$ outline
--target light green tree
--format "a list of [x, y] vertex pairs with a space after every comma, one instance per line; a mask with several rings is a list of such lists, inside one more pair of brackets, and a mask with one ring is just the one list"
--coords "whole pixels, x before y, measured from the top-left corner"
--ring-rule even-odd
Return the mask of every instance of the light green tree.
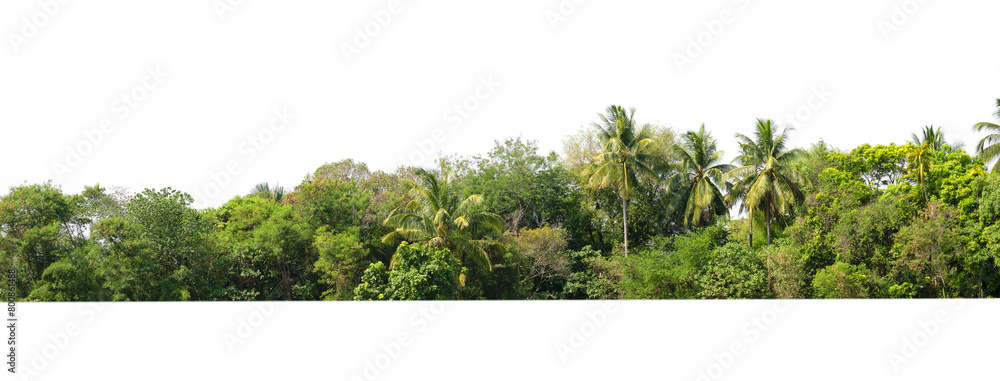
[[623, 224], [625, 256], [628, 256], [628, 242], [627, 205], [631, 193], [639, 184], [641, 177], [655, 182], [659, 180], [658, 174], [664, 170], [667, 164], [653, 151], [653, 136], [648, 126], [637, 127], [634, 118], [635, 108], [626, 110], [620, 106], [612, 105], [607, 108], [605, 114], [599, 114], [599, 122], [593, 124], [603, 145], [601, 152], [594, 157], [595, 163], [592, 167], [586, 169], [585, 176], [589, 176], [589, 185], [598, 188], [611, 187], [616, 188], [622, 201]]
[[[980, 159], [987, 162], [1000, 157], [1000, 125], [989, 122], [981, 122], [973, 126], [973, 130], [977, 132], [990, 132], [987, 136], [980, 140], [977, 146], [977, 154]], [[991, 173], [1000, 173], [1000, 160], [993, 164]], [[994, 115], [1000, 120], [1000, 99], [997, 99], [997, 110]]]
[[[456, 184], [453, 176], [449, 174], [442, 177], [437, 173], [420, 169], [415, 172], [420, 182], [411, 182], [412, 189], [407, 193], [410, 199], [404, 206], [393, 211], [383, 223], [395, 229], [382, 237], [384, 243], [396, 243], [400, 241], [419, 243], [438, 248], [445, 248], [458, 257], [463, 267], [471, 260], [491, 268], [490, 254], [504, 251], [504, 247], [491, 238], [501, 232], [504, 224], [502, 218], [496, 214], [483, 211], [483, 199], [478, 193], [462, 199], [454, 189]], [[394, 256], [393, 264], [399, 259]]]
[[735, 160], [740, 166], [729, 171], [725, 177], [734, 181], [727, 198], [730, 205], [740, 202], [740, 211], [748, 211], [751, 220], [750, 241], [752, 245], [752, 222], [755, 210], [762, 211], [767, 228], [767, 244], [771, 245], [771, 223], [777, 217], [791, 212], [792, 208], [804, 200], [802, 188], [811, 186], [811, 182], [803, 175], [786, 164], [797, 156], [806, 153], [800, 149], [787, 149], [788, 130], [776, 131], [776, 127], [771, 120], [758, 119], [754, 139], [741, 134], [736, 135], [741, 147], [741, 153]]
[[675, 165], [678, 171], [668, 181], [668, 193], [674, 194], [670, 207], [675, 210], [683, 209], [684, 225], [702, 226], [704, 222], [710, 221], [715, 215], [727, 214], [728, 210], [721, 187], [725, 186], [722, 180], [723, 175], [734, 168], [732, 165], [720, 163], [723, 152], [716, 149], [716, 143], [703, 124], [697, 132], [690, 131], [681, 136], [682, 144], [672, 146], [672, 153], [680, 162]]

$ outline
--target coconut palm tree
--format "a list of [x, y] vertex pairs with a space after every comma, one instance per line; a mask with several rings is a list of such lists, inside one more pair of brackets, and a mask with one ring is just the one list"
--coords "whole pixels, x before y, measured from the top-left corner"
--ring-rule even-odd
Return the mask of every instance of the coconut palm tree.
[[[986, 131], [991, 133], [978, 142], [977, 147], [977, 156], [985, 162], [987, 162], [1000, 157], [1000, 125], [989, 122], [981, 122], [973, 126], [973, 131], [980, 132]], [[993, 164], [992, 173], [1000, 173], [1000, 160]], [[1000, 120], [1000, 99], [997, 99], [997, 110], [994, 115]]]
[[925, 185], [925, 179], [933, 163], [932, 151], [930, 142], [926, 141], [922, 145], [916, 146], [907, 154], [908, 168], [910, 175], [916, 179], [923, 190], [924, 200], [927, 201], [927, 193]]
[[266, 182], [255, 185], [250, 194], [252, 196], [256, 196], [274, 200], [275, 201], [280, 202], [283, 198], [285, 192], [284, 187], [277, 185], [273, 188]]
[[671, 203], [671, 209], [676, 210], [683, 208], [683, 224], [699, 226], [704, 222], [710, 221], [714, 216], [729, 213], [720, 186], [724, 186], [722, 175], [736, 167], [731, 165], [720, 163], [723, 152], [717, 150], [716, 142], [703, 124], [697, 132], [689, 131], [681, 136], [682, 144], [677, 144], [672, 147], [672, 155], [680, 162], [674, 165], [679, 172], [668, 178], [668, 193], [675, 193]]
[[725, 178], [734, 180], [732, 188], [727, 196], [730, 206], [739, 201], [741, 212], [748, 211], [751, 221], [750, 241], [752, 245], [752, 221], [755, 210], [762, 211], [767, 228], [767, 244], [771, 244], [771, 223], [778, 216], [790, 213], [793, 206], [805, 200], [801, 188], [812, 187], [808, 178], [790, 167], [788, 163], [796, 157], [807, 152], [800, 149], [787, 150], [788, 129], [779, 133], [771, 120], [758, 119], [754, 140], [742, 134], [736, 134], [743, 152], [734, 160], [741, 165], [726, 173]]
[[639, 185], [640, 179], [644, 178], [653, 181], [658, 181], [658, 174], [667, 167], [665, 161], [653, 152], [653, 136], [648, 125], [637, 128], [634, 118], [635, 109], [631, 108], [627, 111], [620, 106], [612, 105], [607, 108], [605, 114], [599, 114], [599, 122], [593, 124], [602, 143], [602, 151], [593, 158], [595, 162], [593, 166], [586, 169], [584, 175], [589, 177], [589, 184], [597, 188], [612, 187], [617, 190], [622, 200], [622, 214], [625, 256], [628, 256], [628, 244], [627, 205], [631, 194]]
[[938, 151], [942, 149], [945, 143], [944, 137], [940, 127], [935, 128], [932, 124], [931, 126], [925, 126], [921, 132], [920, 137], [916, 134], [911, 134], [911, 142], [918, 146], [928, 143], [928, 148], [933, 151]]
[[381, 238], [384, 243], [392, 244], [403, 240], [413, 243], [423, 243], [429, 246], [448, 249], [466, 266], [468, 259], [492, 268], [489, 254], [502, 251], [503, 246], [489, 238], [502, 231], [504, 224], [500, 215], [483, 211], [483, 198], [477, 194], [461, 199], [454, 189], [454, 178], [450, 173], [442, 176], [419, 168], [415, 173], [420, 183], [410, 181], [411, 188], [408, 193], [410, 200], [407, 204], [391, 212], [384, 224], [395, 229]]

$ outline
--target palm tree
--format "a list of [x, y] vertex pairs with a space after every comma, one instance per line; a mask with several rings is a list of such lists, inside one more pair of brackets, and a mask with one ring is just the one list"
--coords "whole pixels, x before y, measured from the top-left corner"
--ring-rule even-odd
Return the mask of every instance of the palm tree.
[[924, 200], [927, 201], [927, 191], [924, 183], [926, 176], [929, 172], [930, 168], [933, 163], [933, 158], [931, 152], [931, 145], [926, 140], [923, 144], [916, 146], [907, 154], [908, 168], [911, 176], [915, 177], [919, 184], [923, 190]]
[[271, 199], [275, 201], [280, 202], [283, 197], [285, 192], [284, 187], [277, 185], [272, 189], [269, 184], [269, 183], [265, 182], [256, 185], [252, 190], [250, 194], [251, 196], [255, 196], [262, 197], [266, 199]]
[[636, 127], [634, 119], [635, 108], [630, 108], [627, 113], [621, 106], [611, 105], [606, 110], [606, 114], [599, 114], [600, 123], [593, 123], [603, 144], [603, 151], [594, 157], [595, 163], [592, 167], [586, 169], [584, 175], [589, 177], [589, 185], [599, 188], [611, 186], [617, 189], [622, 201], [622, 211], [625, 257], [628, 253], [627, 204], [631, 193], [639, 184], [640, 177], [654, 181], [658, 180], [658, 175], [667, 164], [653, 152], [653, 136], [648, 126]]
[[731, 164], [719, 164], [723, 152], [716, 149], [716, 142], [705, 129], [704, 123], [697, 132], [689, 131], [681, 137], [683, 143], [672, 146], [672, 154], [681, 162], [674, 165], [679, 171], [668, 179], [668, 193], [676, 193], [671, 203], [671, 208], [678, 211], [683, 206], [684, 224], [692, 223], [696, 226], [701, 226], [703, 221], [708, 221], [715, 215], [721, 215], [729, 212], [722, 192], [719, 188], [720, 184], [724, 184], [722, 180], [723, 175], [734, 168]]
[[[981, 122], [973, 126], [973, 130], [977, 132], [987, 131], [991, 133], [984, 138], [977, 144], [977, 156], [985, 162], [995, 159], [1000, 157], [1000, 125], [988, 122]], [[1000, 173], [1000, 160], [993, 164], [992, 173]], [[1000, 120], [1000, 99], [997, 99], [997, 110], [994, 115]]]
[[437, 174], [419, 168], [415, 173], [420, 183], [410, 182], [411, 188], [408, 193], [410, 200], [407, 204], [393, 211], [383, 223], [396, 229], [382, 237], [382, 242], [390, 244], [404, 240], [414, 243], [422, 242], [429, 246], [448, 249], [460, 259], [464, 268], [469, 258], [483, 264], [492, 269], [489, 252], [503, 251], [503, 246], [488, 237], [503, 230], [503, 220], [499, 215], [482, 211], [483, 198], [478, 193], [461, 199], [453, 189], [454, 183], [453, 176], [447, 173], [442, 180]]
[[945, 142], [943, 134], [940, 127], [935, 128], [932, 124], [931, 126], [924, 126], [921, 137], [916, 134], [911, 134], [911, 142], [918, 146], [928, 143], [928, 148], [933, 151], [938, 151], [942, 149]]
[[771, 222], [777, 216], [789, 213], [794, 205], [805, 201], [801, 188], [811, 187], [811, 182], [803, 175], [787, 165], [794, 158], [807, 152], [800, 149], [785, 150], [788, 137], [788, 129], [777, 134], [774, 123], [770, 120], [757, 119], [755, 140], [741, 134], [735, 134], [741, 145], [741, 154], [734, 160], [741, 165], [726, 173], [725, 178], [735, 180], [727, 198], [731, 205], [738, 201], [741, 205], [740, 212], [748, 211], [751, 222], [750, 242], [752, 246], [752, 223], [754, 210], [759, 210], [763, 212], [767, 228], [767, 244], [771, 244]]

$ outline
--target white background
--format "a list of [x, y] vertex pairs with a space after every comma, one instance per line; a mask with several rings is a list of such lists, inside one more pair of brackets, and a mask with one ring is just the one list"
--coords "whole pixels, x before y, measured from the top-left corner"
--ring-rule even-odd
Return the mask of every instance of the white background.
[[[730, 367], [712, 374], [727, 380], [929, 380], [986, 379], [995, 374], [996, 345], [1000, 332], [995, 322], [1000, 306], [992, 300], [965, 301], [945, 300], [904, 301], [894, 300], [838, 301], [783, 301], [684, 301], [446, 302], [431, 321], [419, 312], [434, 307], [429, 302], [107, 303], [95, 306], [79, 303], [20, 303], [20, 380], [112, 379], [345, 380], [353, 379], [404, 380], [508, 380], [517, 379], [618, 380], [641, 379], [698, 380], [698, 371], [729, 362]], [[375, 361], [403, 332], [412, 335], [409, 343], [371, 379], [364, 376], [365, 361]], [[732, 361], [719, 360], [734, 342], [744, 347]], [[75, 336], [58, 337], [71, 322], [79, 326]], [[244, 340], [229, 351], [226, 334]], [[907, 361], [893, 368], [890, 352]], [[916, 342], [914, 352], [902, 352], [905, 341]], [[574, 330], [582, 333], [583, 341], [570, 341]], [[561, 357], [559, 343], [574, 351]], [[943, 312], [939, 323], [927, 323]], [[238, 331], [243, 323], [252, 330]], [[25, 378], [29, 369], [38, 375]], [[608, 302], [612, 307], [600, 317]]]
[[[230, 10], [225, 0], [152, 2], [122, 1], [65, 2], [25, 44], [11, 42], [44, 9], [35, 1], [3, 1], [0, 11], [0, 125], [4, 132], [0, 154], [0, 195], [13, 185], [53, 180], [71, 194], [81, 191], [84, 185], [125, 186], [134, 191], [169, 186], [193, 194], [201, 206], [216, 206], [264, 181], [293, 187], [323, 163], [349, 158], [368, 163], [373, 169], [392, 170], [403, 164], [430, 165], [430, 159], [419, 161], [419, 145], [441, 127], [445, 135], [429, 149], [436, 154], [486, 154], [495, 140], [516, 136], [538, 140], [543, 150], [561, 150], [562, 138], [591, 123], [611, 103], [636, 108], [639, 122], [657, 122], [685, 131], [705, 123], [731, 159], [736, 148], [734, 133], [751, 134], [756, 118], [778, 119], [807, 105], [814, 86], [833, 94], [794, 127], [791, 144], [807, 148], [821, 138], [833, 146], [848, 150], [862, 143], [902, 143], [925, 125], [941, 126], [949, 142], [962, 141], [971, 151], [980, 138], [970, 130], [976, 122], [993, 121], [1000, 77], [1000, 50], [996, 49], [997, 1], [855, 0], [821, 3], [786, 0], [728, 0], [676, 2], [620, 1], [509, 1], [489, 3], [461, 1], [401, 1], [383, 28], [371, 13], [387, 12], [388, 2], [243, 1]], [[113, 103], [143, 81], [147, 67], [159, 66], [169, 76], [122, 121]], [[268, 124], [274, 107], [287, 107], [297, 118], [252, 158], [239, 147]], [[109, 116], [116, 127], [68, 173], [57, 173], [52, 165], [67, 162], [68, 152], [87, 140], [83, 135]], [[502, 84], [454, 129], [444, 113], [475, 94], [482, 75]], [[342, 50], [366, 29], [377, 32], [349, 61]], [[691, 52], [699, 54], [679, 70], [676, 59]], [[236, 175], [221, 176], [230, 160], [240, 165]]]
[[[974, 123], [991, 120], [1000, 79], [1000, 53], [995, 36], [1000, 5], [997, 1], [923, 2], [855, 0], [821, 3], [788, 0], [671, 2], [587, 1], [571, 7], [557, 1], [462, 2], [403, 1], [398, 12], [348, 61], [343, 50], [388, 2], [247, 1], [222, 12], [214, 1], [67, 1], [48, 17], [39, 1], [0, 2], [0, 195], [17, 183], [53, 180], [71, 194], [93, 183], [141, 188], [170, 186], [196, 195], [215, 183], [218, 197], [197, 196], [203, 205], [217, 205], [263, 181], [293, 186], [321, 164], [352, 157], [382, 171], [413, 163], [409, 158], [440, 127], [446, 133], [433, 152], [468, 154], [486, 153], [495, 140], [520, 135], [558, 152], [565, 136], [590, 123], [610, 103], [637, 108], [636, 119], [688, 130], [705, 123], [728, 152], [734, 151], [733, 133], [750, 133], [756, 117], [778, 119], [808, 104], [814, 87], [833, 93], [794, 125], [792, 144], [805, 147], [821, 138], [842, 150], [864, 143], [903, 142], [925, 125], [942, 126], [948, 140], [975, 147]], [[19, 364], [25, 370], [49, 347], [64, 343], [33, 379], [351, 379], [401, 332], [413, 332], [413, 340], [377, 379], [696, 379], [734, 341], [747, 347], [719, 379], [976, 379], [994, 374], [997, 304], [991, 301], [969, 302], [960, 311], [955, 301], [801, 301], [776, 317], [768, 332], [752, 343], [742, 327], [772, 308], [773, 301], [735, 302], [623, 302], [565, 363], [555, 345], [570, 342], [571, 331], [593, 321], [586, 314], [601, 309], [603, 302], [523, 303], [451, 303], [424, 332], [409, 317], [427, 303], [274, 303], [267, 317], [250, 303], [107, 303], [99, 313], [82, 304], [21, 304]], [[941, 309], [952, 316], [896, 373], [887, 358]], [[239, 151], [241, 142], [265, 129], [275, 108], [287, 107], [296, 119], [251, 160]], [[168, 77], [122, 120], [113, 103], [143, 82], [148, 66], [168, 73]], [[59, 177], [54, 169], [107, 117], [116, 125], [70, 172]], [[455, 130], [445, 119], [447, 110], [475, 95], [480, 77], [501, 82]], [[264, 319], [232, 353], [223, 338], [257, 313]], [[242, 170], [222, 181], [212, 178], [234, 159]], [[28, 22], [38, 29], [26, 43], [17, 42]], [[680, 71], [675, 59], [691, 52], [699, 53]], [[59, 339], [68, 322], [79, 325], [79, 333]]]

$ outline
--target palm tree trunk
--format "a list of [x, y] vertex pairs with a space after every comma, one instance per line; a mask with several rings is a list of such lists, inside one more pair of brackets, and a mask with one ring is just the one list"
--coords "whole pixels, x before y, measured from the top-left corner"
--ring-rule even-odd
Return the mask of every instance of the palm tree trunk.
[[627, 220], [626, 197], [622, 196], [623, 221], [624, 241], [625, 253], [625, 257], [629, 256], [628, 255], [628, 247], [627, 224]]
[[767, 230], [767, 245], [771, 245], [771, 221], [770, 214], [768, 211], [765, 215]]
[[622, 196], [623, 202], [622, 201], [623, 215], [623, 222], [624, 240], [625, 256], [627, 259], [628, 253], [627, 223], [627, 211], [626, 206], [628, 194], [628, 176], [627, 167], [625, 162], [622, 163], [624, 176], [625, 191]]
[[749, 217], [749, 245], [752, 250], [753, 246], [753, 210], [752, 206], [749, 210], [748, 219]]

